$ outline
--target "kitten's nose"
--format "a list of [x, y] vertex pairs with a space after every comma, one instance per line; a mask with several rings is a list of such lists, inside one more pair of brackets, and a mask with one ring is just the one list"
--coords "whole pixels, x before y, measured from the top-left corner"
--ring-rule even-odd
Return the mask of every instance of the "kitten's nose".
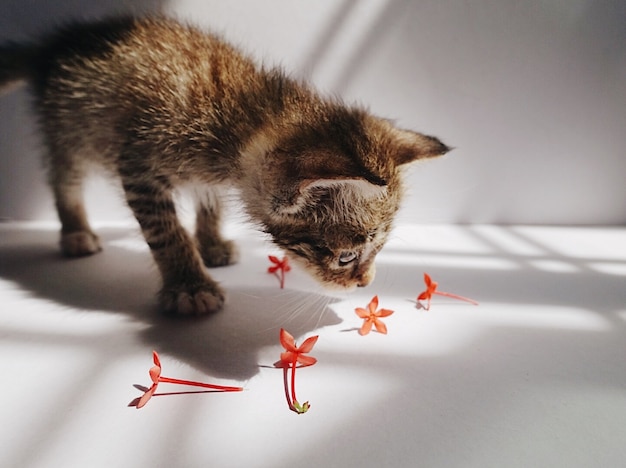
[[364, 287], [368, 286], [371, 282], [373, 278], [365, 277], [361, 277], [357, 278], [357, 287]]
[[367, 271], [358, 275], [356, 278], [358, 287], [364, 287], [370, 284], [373, 280], [375, 276], [375, 266], [372, 264]]

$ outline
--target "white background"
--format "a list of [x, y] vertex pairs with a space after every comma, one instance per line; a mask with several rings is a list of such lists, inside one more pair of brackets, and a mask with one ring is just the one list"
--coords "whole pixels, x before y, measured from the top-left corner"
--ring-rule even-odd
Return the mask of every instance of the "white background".
[[[396, 119], [401, 126], [437, 135], [457, 149], [444, 159], [414, 168], [409, 179], [411, 193], [402, 215], [402, 221], [419, 222], [589, 224], [624, 224], [626, 217], [626, 3], [619, 0], [479, 0], [467, 2], [445, 0], [403, 1], [345, 1], [241, 0], [234, 1], [186, 0], [143, 0], [132, 4], [137, 11], [159, 8], [218, 31], [265, 63], [279, 63], [296, 76], [310, 78], [319, 89], [369, 107], [375, 114]], [[0, 219], [55, 219], [39, 160], [40, 148], [25, 91], [0, 97]], [[4, 0], [0, 5], [0, 38], [20, 39], [72, 18], [98, 16], [131, 8], [122, 0], [93, 1]], [[106, 221], [128, 218], [127, 208], [120, 208], [119, 193], [100, 181], [89, 190], [89, 210], [93, 219]]]

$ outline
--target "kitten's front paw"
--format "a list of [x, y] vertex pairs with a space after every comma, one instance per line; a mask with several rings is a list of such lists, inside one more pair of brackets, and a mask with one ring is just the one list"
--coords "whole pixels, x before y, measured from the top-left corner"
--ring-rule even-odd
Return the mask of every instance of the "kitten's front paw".
[[204, 264], [208, 267], [217, 267], [230, 265], [238, 262], [239, 258], [239, 251], [235, 243], [231, 241], [224, 241], [216, 245], [206, 246], [201, 246], [199, 248]]
[[62, 252], [65, 256], [72, 257], [88, 256], [96, 253], [102, 250], [98, 236], [90, 231], [76, 231], [78, 232], [62, 233], [60, 244]]
[[205, 315], [217, 312], [223, 308], [225, 297], [223, 290], [214, 282], [207, 281], [208, 282], [199, 285], [191, 286], [187, 285], [173, 286], [165, 286], [160, 293], [160, 303], [162, 308], [165, 312], [180, 315]]

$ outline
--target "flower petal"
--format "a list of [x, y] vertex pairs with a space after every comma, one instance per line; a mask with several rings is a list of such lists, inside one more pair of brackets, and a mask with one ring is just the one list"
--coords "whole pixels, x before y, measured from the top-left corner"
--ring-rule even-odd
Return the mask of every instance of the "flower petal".
[[282, 328], [280, 330], [280, 343], [287, 351], [298, 352], [298, 349], [296, 348], [295, 341], [294, 337], [288, 332]]
[[426, 273], [424, 273], [424, 281], [427, 287], [429, 287], [431, 285], [432, 281], [430, 276]]
[[377, 319], [375, 319], [374, 322], [375, 327], [377, 331], [383, 334], [387, 334], [387, 328], [385, 324], [381, 320]]
[[154, 349], [153, 351], [153, 361], [155, 365], [161, 367], [160, 359], [159, 358], [158, 354]]
[[368, 310], [373, 314], [375, 313], [377, 308], [378, 308], [379, 300], [377, 295], [375, 296], [374, 296], [368, 305]]
[[386, 317], [394, 313], [394, 311], [393, 310], [385, 309], [381, 309], [377, 312], [376, 316], [379, 317]]
[[299, 355], [297, 358], [297, 362], [301, 364], [303, 366], [309, 366], [315, 364], [317, 361], [317, 359], [311, 356]]
[[430, 293], [428, 290], [424, 291], [425, 292], [420, 293], [417, 299], [418, 299], [418, 301], [429, 299], [431, 294]]
[[281, 352], [280, 359], [282, 362], [290, 365], [291, 364], [295, 361], [297, 360], [298, 354], [295, 352], [291, 351], [287, 351], [282, 353]]
[[139, 400], [136, 406], [137, 410], [143, 407], [151, 398], [155, 392], [157, 388], [158, 384], [154, 383], [149, 390], [144, 393], [144, 394]]
[[278, 259], [278, 257], [271, 255], [268, 256], [268, 257], [271, 262], [278, 265], [282, 262]]
[[315, 335], [306, 339], [297, 349], [299, 353], [309, 353], [312, 349], [317, 341], [319, 337], [319, 335]]
[[359, 330], [358, 333], [363, 336], [369, 334], [372, 328], [372, 321], [368, 319], [369, 320], [365, 320], [362, 326]]
[[153, 366], [149, 371], [149, 373], [150, 377], [153, 382], [153, 383], [157, 383], [161, 374], [161, 367], [159, 366]]
[[369, 317], [370, 315], [370, 313], [366, 310], [362, 308], [355, 308], [355, 311], [358, 316], [363, 319], [365, 319]]

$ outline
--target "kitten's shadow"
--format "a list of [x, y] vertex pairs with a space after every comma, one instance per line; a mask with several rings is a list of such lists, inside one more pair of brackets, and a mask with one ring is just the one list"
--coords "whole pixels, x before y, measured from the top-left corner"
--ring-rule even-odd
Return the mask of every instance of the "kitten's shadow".
[[[309, 293], [297, 291], [276, 294], [277, 288], [252, 288], [234, 287], [227, 290], [227, 303], [223, 311], [203, 320], [188, 320], [158, 316], [152, 321], [152, 326], [143, 332], [142, 338], [157, 349], [176, 356], [193, 366], [217, 377], [245, 380], [255, 375], [261, 366], [270, 365], [278, 359], [280, 348], [278, 340], [280, 326], [284, 326], [295, 336], [307, 334], [319, 327], [341, 323], [339, 317], [327, 307], [330, 298]], [[259, 362], [259, 350], [271, 346], [277, 346], [276, 354]], [[292, 313], [292, 307], [298, 311]]]
[[255, 375], [259, 369], [259, 352], [266, 346], [278, 346], [278, 330], [283, 325], [295, 336], [306, 334], [319, 327], [341, 323], [339, 317], [327, 306], [333, 299], [317, 294], [300, 291], [281, 290], [271, 282], [272, 287], [248, 286], [254, 283], [254, 275], [265, 270], [266, 265], [254, 264], [255, 258], [246, 260], [246, 251], [242, 252], [245, 263], [231, 267], [224, 285], [228, 294], [225, 310], [210, 317], [181, 319], [162, 315], [156, 309], [156, 295], [159, 285], [158, 274], [147, 249], [130, 249], [123, 246], [129, 242], [141, 246], [143, 241], [129, 229], [99, 231], [105, 250], [102, 254], [80, 259], [63, 259], [57, 251], [57, 233], [50, 231], [21, 231], [12, 237], [2, 233], [2, 239], [9, 239], [0, 246], [0, 277], [16, 283], [35, 296], [78, 309], [121, 313], [134, 320], [149, 325], [141, 332], [141, 339], [154, 349], [171, 355], [212, 376], [245, 380]]

